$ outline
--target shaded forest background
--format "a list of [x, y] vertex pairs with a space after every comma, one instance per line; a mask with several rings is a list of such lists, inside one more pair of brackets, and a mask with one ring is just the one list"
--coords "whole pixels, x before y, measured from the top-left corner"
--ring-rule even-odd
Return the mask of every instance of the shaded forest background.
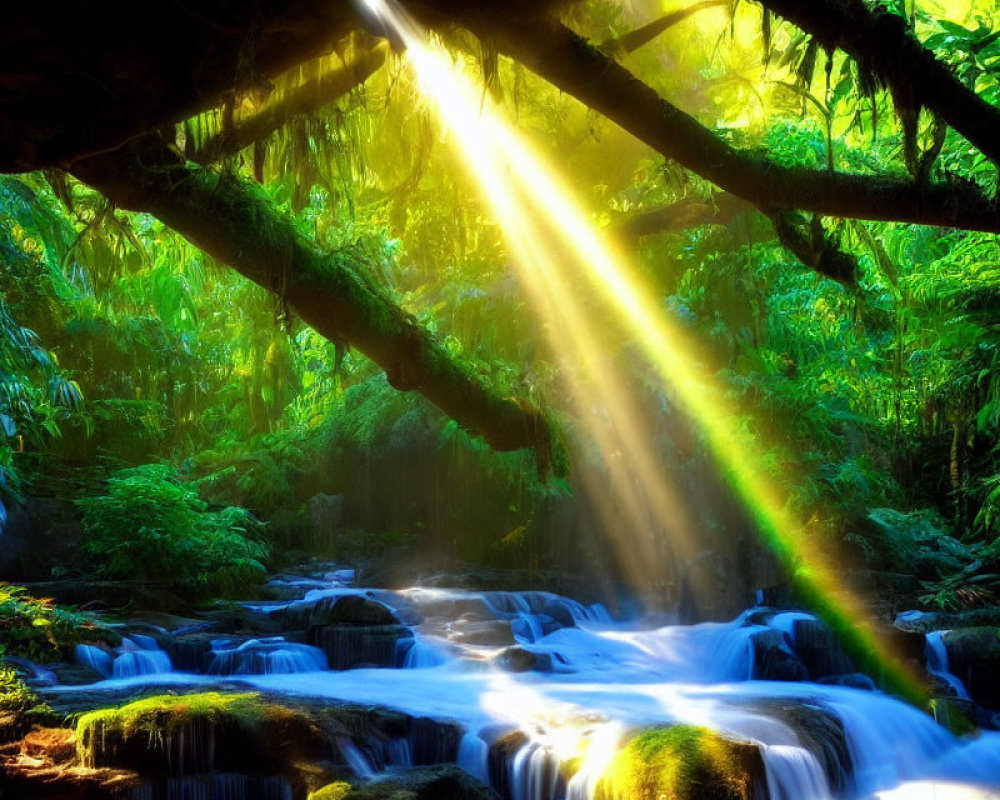
[[[388, 583], [439, 570], [519, 570], [541, 586], [616, 596], [623, 576], [608, 541], [642, 535], [662, 542], [662, 583], [632, 588], [647, 605], [682, 609], [692, 617], [722, 617], [748, 604], [754, 589], [783, 579], [707, 452], [699, 432], [623, 339], [612, 343], [615, 360], [626, 362], [666, 479], [676, 484], [699, 523], [699, 554], [681, 559], [654, 519], [644, 531], [606, 530], [597, 513], [605, 455], [576, 434], [578, 422], [560, 406], [558, 372], [509, 263], [502, 233], [399, 56], [357, 34], [336, 54], [308, 62], [263, 91], [177, 125], [176, 148], [220, 163], [224, 174], [250, 182], [301, 231], [390, 289], [395, 299], [500, 394], [530, 398], [548, 412], [564, 439], [568, 457], [540, 472], [531, 452], [497, 453], [416, 394], [396, 392], [378, 366], [302, 323], [281, 299], [212, 260], [151, 216], [118, 210], [99, 194], [58, 170], [0, 177], [0, 556], [5, 579], [125, 580], [164, 587], [173, 599], [239, 593], [270, 568], [312, 555], [376, 564]], [[857, 270], [849, 279], [812, 268], [772, 220], [722, 194], [522, 68], [483, 50], [468, 34], [453, 31], [449, 43], [536, 147], [558, 163], [601, 225], [629, 251], [669, 312], [703, 345], [703, 373], [741, 412], [728, 423], [764, 446], [760, 464], [816, 538], [880, 591], [881, 599], [950, 608], [990, 603], [1000, 587], [1000, 317], [1000, 265], [995, 234], [888, 223], [797, 217], [796, 224], [846, 254]], [[650, 8], [596, 1], [569, 8], [569, 22], [735, 145], [759, 149], [778, 164], [922, 177], [997, 192], [997, 166], [927, 111], [910, 114], [855, 62], [747, 4], [704, 3], [637, 48], [625, 35], [648, 21]], [[993, 3], [957, 2], [892, 7], [963, 81], [989, 103], [1000, 102], [998, 23]], [[339, 101], [300, 113], [288, 103], [312, 82], [363, 61], [371, 77], [347, 86]], [[221, 147], [230, 117], [252, 119], [271, 107], [280, 122], [237, 149]]]

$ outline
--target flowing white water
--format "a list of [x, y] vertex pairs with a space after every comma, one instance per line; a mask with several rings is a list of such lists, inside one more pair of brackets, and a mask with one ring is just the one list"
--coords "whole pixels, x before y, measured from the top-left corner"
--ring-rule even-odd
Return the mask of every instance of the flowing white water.
[[969, 700], [969, 695], [964, 685], [960, 679], [949, 671], [947, 647], [943, 637], [950, 631], [934, 631], [926, 634], [926, 659], [927, 671], [950, 687], [956, 697]]
[[337, 742], [341, 754], [345, 761], [358, 777], [369, 778], [375, 775], [372, 765], [360, 750], [350, 739], [344, 738], [339, 738]]
[[304, 644], [288, 642], [280, 637], [270, 637], [263, 639], [251, 639], [241, 643], [224, 640], [214, 642], [207, 673], [215, 675], [290, 674], [328, 669], [327, 657], [319, 648]]
[[[490, 742], [502, 731], [520, 730], [526, 741], [503, 762], [504, 782], [514, 800], [590, 800], [606, 762], [629, 733], [642, 726], [683, 723], [703, 726], [760, 747], [772, 800], [828, 800], [833, 797], [868, 798], [904, 785], [959, 784], [1000, 789], [1000, 734], [984, 733], [973, 741], [958, 740], [927, 715], [886, 695], [839, 686], [750, 680], [754, 669], [754, 638], [769, 628], [749, 622], [763, 617], [750, 611], [731, 622], [643, 629], [632, 623], [612, 623], [604, 610], [546, 593], [473, 592], [432, 589], [372, 592], [339, 586], [309, 590], [303, 599], [255, 608], [302, 610], [345, 594], [361, 594], [390, 606], [411, 627], [413, 638], [399, 640], [396, 669], [325, 670], [318, 662], [312, 671], [277, 674], [275, 670], [240, 670], [242, 682], [265, 692], [395, 708], [418, 718], [456, 721], [466, 732], [457, 745], [457, 762], [475, 777], [499, 779], [491, 770]], [[217, 654], [295, 652], [305, 656], [313, 651], [274, 638], [218, 647]], [[217, 677], [171, 674], [106, 681], [99, 686], [166, 684], [211, 685]], [[412, 763], [414, 742], [403, 739], [371, 745], [382, 764]], [[504, 671], [498, 656], [518, 640], [534, 661], [525, 672]], [[345, 759], [359, 775], [371, 775], [375, 766], [353, 742], [339, 742]], [[767, 624], [793, 637], [796, 622], [811, 615], [785, 612], [771, 617]], [[579, 769], [567, 782], [558, 765], [584, 752]], [[103, 661], [98, 654], [83, 649], [79, 660]], [[842, 753], [842, 762], [830, 763], [830, 752]]]

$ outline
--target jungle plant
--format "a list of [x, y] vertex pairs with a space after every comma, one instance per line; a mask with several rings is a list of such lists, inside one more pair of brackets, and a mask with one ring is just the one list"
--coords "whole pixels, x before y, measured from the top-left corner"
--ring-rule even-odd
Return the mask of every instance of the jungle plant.
[[87, 614], [58, 606], [49, 598], [35, 598], [23, 587], [0, 582], [0, 644], [7, 654], [41, 662], [65, 660], [71, 658], [76, 643], [98, 640], [117, 645], [121, 637]]
[[265, 570], [262, 561], [268, 556], [269, 548], [261, 538], [261, 525], [245, 508], [230, 506], [214, 512], [200, 497], [196, 487], [180, 478], [171, 466], [152, 464], [118, 471], [108, 480], [107, 494], [77, 500], [86, 537], [84, 547], [93, 559], [95, 574], [103, 577], [166, 585], [198, 598], [214, 594], [231, 595], [247, 589], [259, 581]]

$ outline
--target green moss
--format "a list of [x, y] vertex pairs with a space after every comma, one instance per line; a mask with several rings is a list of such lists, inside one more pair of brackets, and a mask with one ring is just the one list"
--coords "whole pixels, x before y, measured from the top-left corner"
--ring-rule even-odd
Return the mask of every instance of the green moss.
[[209, 692], [186, 695], [163, 695], [148, 697], [117, 708], [102, 709], [82, 716], [77, 723], [78, 749], [82, 763], [95, 767], [118, 767], [144, 771], [175, 771], [178, 767], [191, 770], [239, 772], [245, 774], [292, 774], [295, 763], [320, 761], [328, 757], [331, 748], [330, 737], [301, 712], [268, 702], [255, 693], [228, 694]]
[[343, 800], [350, 791], [352, 787], [348, 782], [338, 781], [327, 785], [320, 789], [308, 795], [308, 800]]
[[599, 783], [598, 797], [608, 800], [643, 800], [650, 797], [665, 800], [748, 800], [753, 796], [753, 776], [748, 769], [747, 748], [754, 747], [730, 741], [709, 730], [695, 726], [679, 725], [674, 727], [649, 729], [634, 737], [616, 756]]
[[79, 718], [76, 729], [79, 753], [84, 763], [95, 763], [95, 747], [111, 738], [127, 742], [142, 736], [147, 741], [159, 736], [168, 736], [189, 726], [196, 721], [218, 722], [225, 718], [233, 720], [242, 727], [251, 729], [259, 727], [277, 707], [269, 707], [259, 701], [259, 695], [253, 693], [231, 694], [210, 692], [190, 695], [158, 695], [138, 700], [121, 707], [102, 709], [85, 714]]

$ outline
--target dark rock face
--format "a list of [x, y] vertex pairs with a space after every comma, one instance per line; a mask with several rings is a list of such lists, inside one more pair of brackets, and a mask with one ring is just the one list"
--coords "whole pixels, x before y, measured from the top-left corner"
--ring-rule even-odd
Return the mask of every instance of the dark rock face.
[[808, 671], [809, 677], [815, 680], [827, 677], [848, 674], [857, 672], [855, 665], [842, 649], [837, 636], [824, 624], [817, 620], [801, 619], [794, 622], [794, 650]]
[[218, 637], [208, 633], [195, 633], [173, 637], [164, 637], [161, 641], [161, 646], [168, 654], [175, 669], [181, 671], [201, 671], [205, 669], [212, 650], [212, 639]]
[[364, 626], [346, 624], [317, 625], [309, 629], [306, 636], [307, 643], [323, 650], [332, 670], [345, 670], [363, 666], [378, 667], [397, 667], [397, 651], [400, 640], [412, 638], [411, 630], [401, 625], [386, 625]]
[[794, 704], [784, 701], [762, 702], [768, 713], [784, 721], [795, 730], [803, 746], [815, 756], [826, 774], [834, 797], [849, 796], [853, 787], [853, 766], [842, 722], [832, 711], [822, 705], [804, 702]]
[[783, 634], [777, 630], [769, 629], [759, 633], [753, 637], [754, 663], [753, 680], [800, 681], [808, 680], [808, 670], [796, 654], [787, 646]]
[[493, 786], [497, 787], [502, 797], [506, 800], [510, 800], [513, 794], [513, 789], [511, 785], [511, 771], [510, 767], [518, 751], [528, 743], [528, 737], [520, 730], [515, 730], [499, 736], [490, 745], [488, 753], [488, 766], [490, 781]]
[[974, 701], [980, 705], [992, 709], [1000, 709], [1000, 627], [974, 627], [951, 631], [943, 637], [948, 653], [949, 670], [962, 681]]

